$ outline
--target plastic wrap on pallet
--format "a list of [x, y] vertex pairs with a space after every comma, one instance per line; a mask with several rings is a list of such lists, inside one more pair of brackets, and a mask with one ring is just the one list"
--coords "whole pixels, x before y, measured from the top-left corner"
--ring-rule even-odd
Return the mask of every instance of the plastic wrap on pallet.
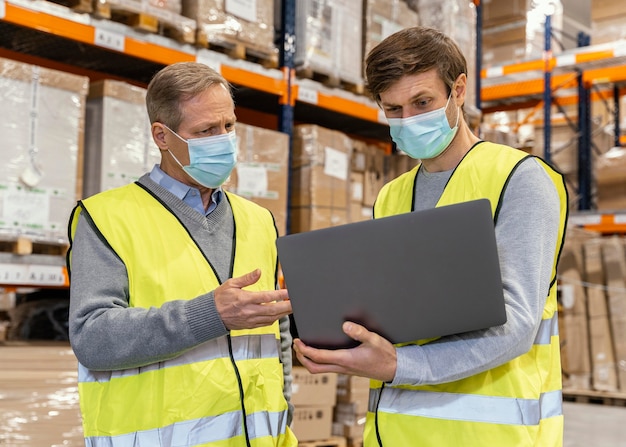
[[197, 26], [199, 34], [198, 41], [202, 43], [228, 47], [233, 44], [239, 43], [245, 45], [249, 51], [268, 55], [277, 53], [277, 49], [274, 43], [274, 0], [256, 0], [252, 2], [240, 0], [182, 0], [182, 10], [184, 15], [197, 21]]
[[411, 9], [404, 0], [365, 0], [364, 20], [363, 28], [364, 40], [363, 45], [365, 58], [371, 49], [385, 38], [397, 31], [406, 28], [419, 25], [419, 17], [417, 12]]
[[551, 50], [553, 54], [561, 52], [560, 41], [560, 32], [563, 28], [563, 6], [560, 0], [530, 0], [529, 8], [527, 12], [526, 31], [526, 44], [525, 59], [538, 59], [542, 58], [545, 48], [545, 32], [546, 14], [551, 16], [550, 21], [554, 36], [558, 37], [551, 40]]
[[363, 5], [361, 1], [347, 0], [301, 0], [296, 3], [296, 39], [298, 43], [296, 47], [295, 62], [298, 68], [308, 69], [313, 72], [338, 78], [338, 80], [354, 84], [362, 84], [362, 19]]
[[154, 32], [166, 31], [168, 35], [186, 43], [191, 43], [195, 42], [195, 35], [197, 27], [196, 21], [182, 15], [182, 5], [181, 0], [99, 0], [96, 4], [94, 15], [109, 19], [115, 19], [116, 15], [124, 16], [131, 14], [153, 18], [155, 22], [155, 27]]
[[0, 234], [12, 236], [26, 236], [37, 241], [58, 243], [67, 241], [67, 221], [81, 189], [78, 172], [83, 151], [83, 135], [88, 78], [7, 59], [0, 58], [0, 130], [3, 137], [2, 162], [0, 166]]
[[450, 37], [457, 43], [466, 59], [468, 72], [468, 78], [465, 104], [476, 105], [476, 90], [475, 86], [476, 66], [476, 8], [470, 0], [418, 0], [411, 2], [418, 12], [421, 25], [435, 27]]
[[123, 185], [136, 180], [160, 161], [160, 153], [152, 139], [145, 103], [146, 89], [117, 80], [104, 80], [91, 83], [87, 102], [86, 125], [86, 135], [84, 165], [83, 197], [87, 197], [99, 192]]

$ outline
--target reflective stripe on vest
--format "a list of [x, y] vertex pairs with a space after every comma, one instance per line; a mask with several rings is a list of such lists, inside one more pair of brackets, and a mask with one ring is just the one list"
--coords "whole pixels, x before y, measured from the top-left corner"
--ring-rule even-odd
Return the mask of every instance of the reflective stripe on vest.
[[515, 425], [538, 425], [542, 419], [562, 415], [562, 394], [561, 389], [544, 393], [537, 399], [530, 399], [512, 398], [471, 394], [458, 394], [396, 388], [379, 388], [371, 391], [369, 403], [369, 411], [374, 413], [376, 404], [380, 398], [378, 410], [383, 412], [450, 420]]
[[[223, 358], [229, 359], [228, 346], [224, 335], [221, 343], [213, 342], [204, 344], [173, 359], [148, 365], [143, 367], [112, 371], [96, 371], [90, 370], [79, 363], [78, 382], [105, 382], [115, 378], [127, 377], [167, 368]], [[267, 358], [277, 357], [279, 353], [278, 341], [272, 334], [232, 337], [233, 356], [236, 361]]]
[[538, 331], [534, 341], [534, 345], [549, 345], [551, 342], [551, 336], [559, 336], [558, 327], [558, 316], [555, 312], [551, 318], [542, 320]]
[[[241, 412], [237, 411], [228, 413], [213, 417], [207, 417], [200, 419], [180, 422], [156, 429], [109, 437], [102, 436], [86, 438], [86, 447], [129, 447], [144, 446], [148, 447], [165, 445], [169, 446], [188, 445], [198, 445], [230, 439], [237, 436], [243, 436]], [[260, 438], [268, 436], [277, 437], [286, 432], [286, 416], [284, 412], [273, 413], [265, 412], [258, 412], [247, 416], [248, 427], [254, 427], [255, 430], [249, 430], [250, 439]], [[271, 433], [268, 427], [277, 427], [278, 433]]]

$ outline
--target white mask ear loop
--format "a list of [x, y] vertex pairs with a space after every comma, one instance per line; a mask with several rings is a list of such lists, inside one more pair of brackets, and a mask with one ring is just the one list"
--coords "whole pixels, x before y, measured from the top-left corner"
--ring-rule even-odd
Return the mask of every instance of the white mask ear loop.
[[[164, 127], [173, 134], [179, 139], [184, 142], [186, 143], [188, 142], [170, 128], [167, 125], [163, 124]], [[182, 168], [184, 168], [184, 167], [171, 151], [168, 146], [167, 151], [178, 165]]]

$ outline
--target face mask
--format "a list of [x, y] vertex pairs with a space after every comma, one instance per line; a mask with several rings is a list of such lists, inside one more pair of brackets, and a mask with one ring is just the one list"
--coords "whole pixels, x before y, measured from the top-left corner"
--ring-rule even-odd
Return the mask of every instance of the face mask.
[[457, 111], [457, 119], [454, 128], [451, 128], [445, 113], [451, 97], [449, 96], [448, 101], [444, 107], [425, 113], [406, 118], [389, 118], [390, 132], [392, 139], [401, 150], [405, 152], [411, 157], [415, 159], [429, 159], [437, 157], [447, 148], [454, 137], [458, 129], [458, 123], [460, 111]]
[[231, 173], [236, 163], [236, 152], [237, 142], [236, 135], [234, 131], [218, 135], [200, 138], [194, 138], [186, 140], [179, 136], [177, 133], [165, 126], [175, 135], [180, 139], [187, 143], [189, 152], [190, 164], [184, 167], [170, 150], [169, 152], [181, 168], [192, 178], [200, 184], [208, 188], [216, 188], [223, 184]]

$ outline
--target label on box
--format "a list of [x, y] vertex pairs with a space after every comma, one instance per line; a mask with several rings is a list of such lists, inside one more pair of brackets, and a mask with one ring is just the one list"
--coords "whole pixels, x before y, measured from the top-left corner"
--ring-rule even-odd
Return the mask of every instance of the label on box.
[[563, 284], [559, 286], [561, 294], [561, 300], [562, 304], [565, 309], [570, 309], [574, 307], [575, 301], [574, 286], [570, 284]]
[[257, 18], [256, 14], [257, 8], [257, 4], [256, 0], [225, 0], [225, 9], [228, 14], [231, 14], [253, 23], [257, 22]]
[[257, 197], [263, 197], [267, 194], [268, 188], [268, 180], [267, 169], [263, 166], [257, 164], [239, 163], [237, 166], [237, 190], [239, 194]]
[[35, 228], [43, 228], [44, 223], [48, 221], [50, 209], [50, 195], [43, 189], [34, 188], [30, 189], [17, 185], [12, 185], [4, 186], [0, 185], [0, 199], [2, 202], [2, 216], [3, 220], [18, 228], [24, 227]]
[[348, 156], [344, 153], [326, 146], [325, 151], [324, 174], [330, 176], [346, 181], [348, 177], [348, 169], [349, 165], [348, 160]]

